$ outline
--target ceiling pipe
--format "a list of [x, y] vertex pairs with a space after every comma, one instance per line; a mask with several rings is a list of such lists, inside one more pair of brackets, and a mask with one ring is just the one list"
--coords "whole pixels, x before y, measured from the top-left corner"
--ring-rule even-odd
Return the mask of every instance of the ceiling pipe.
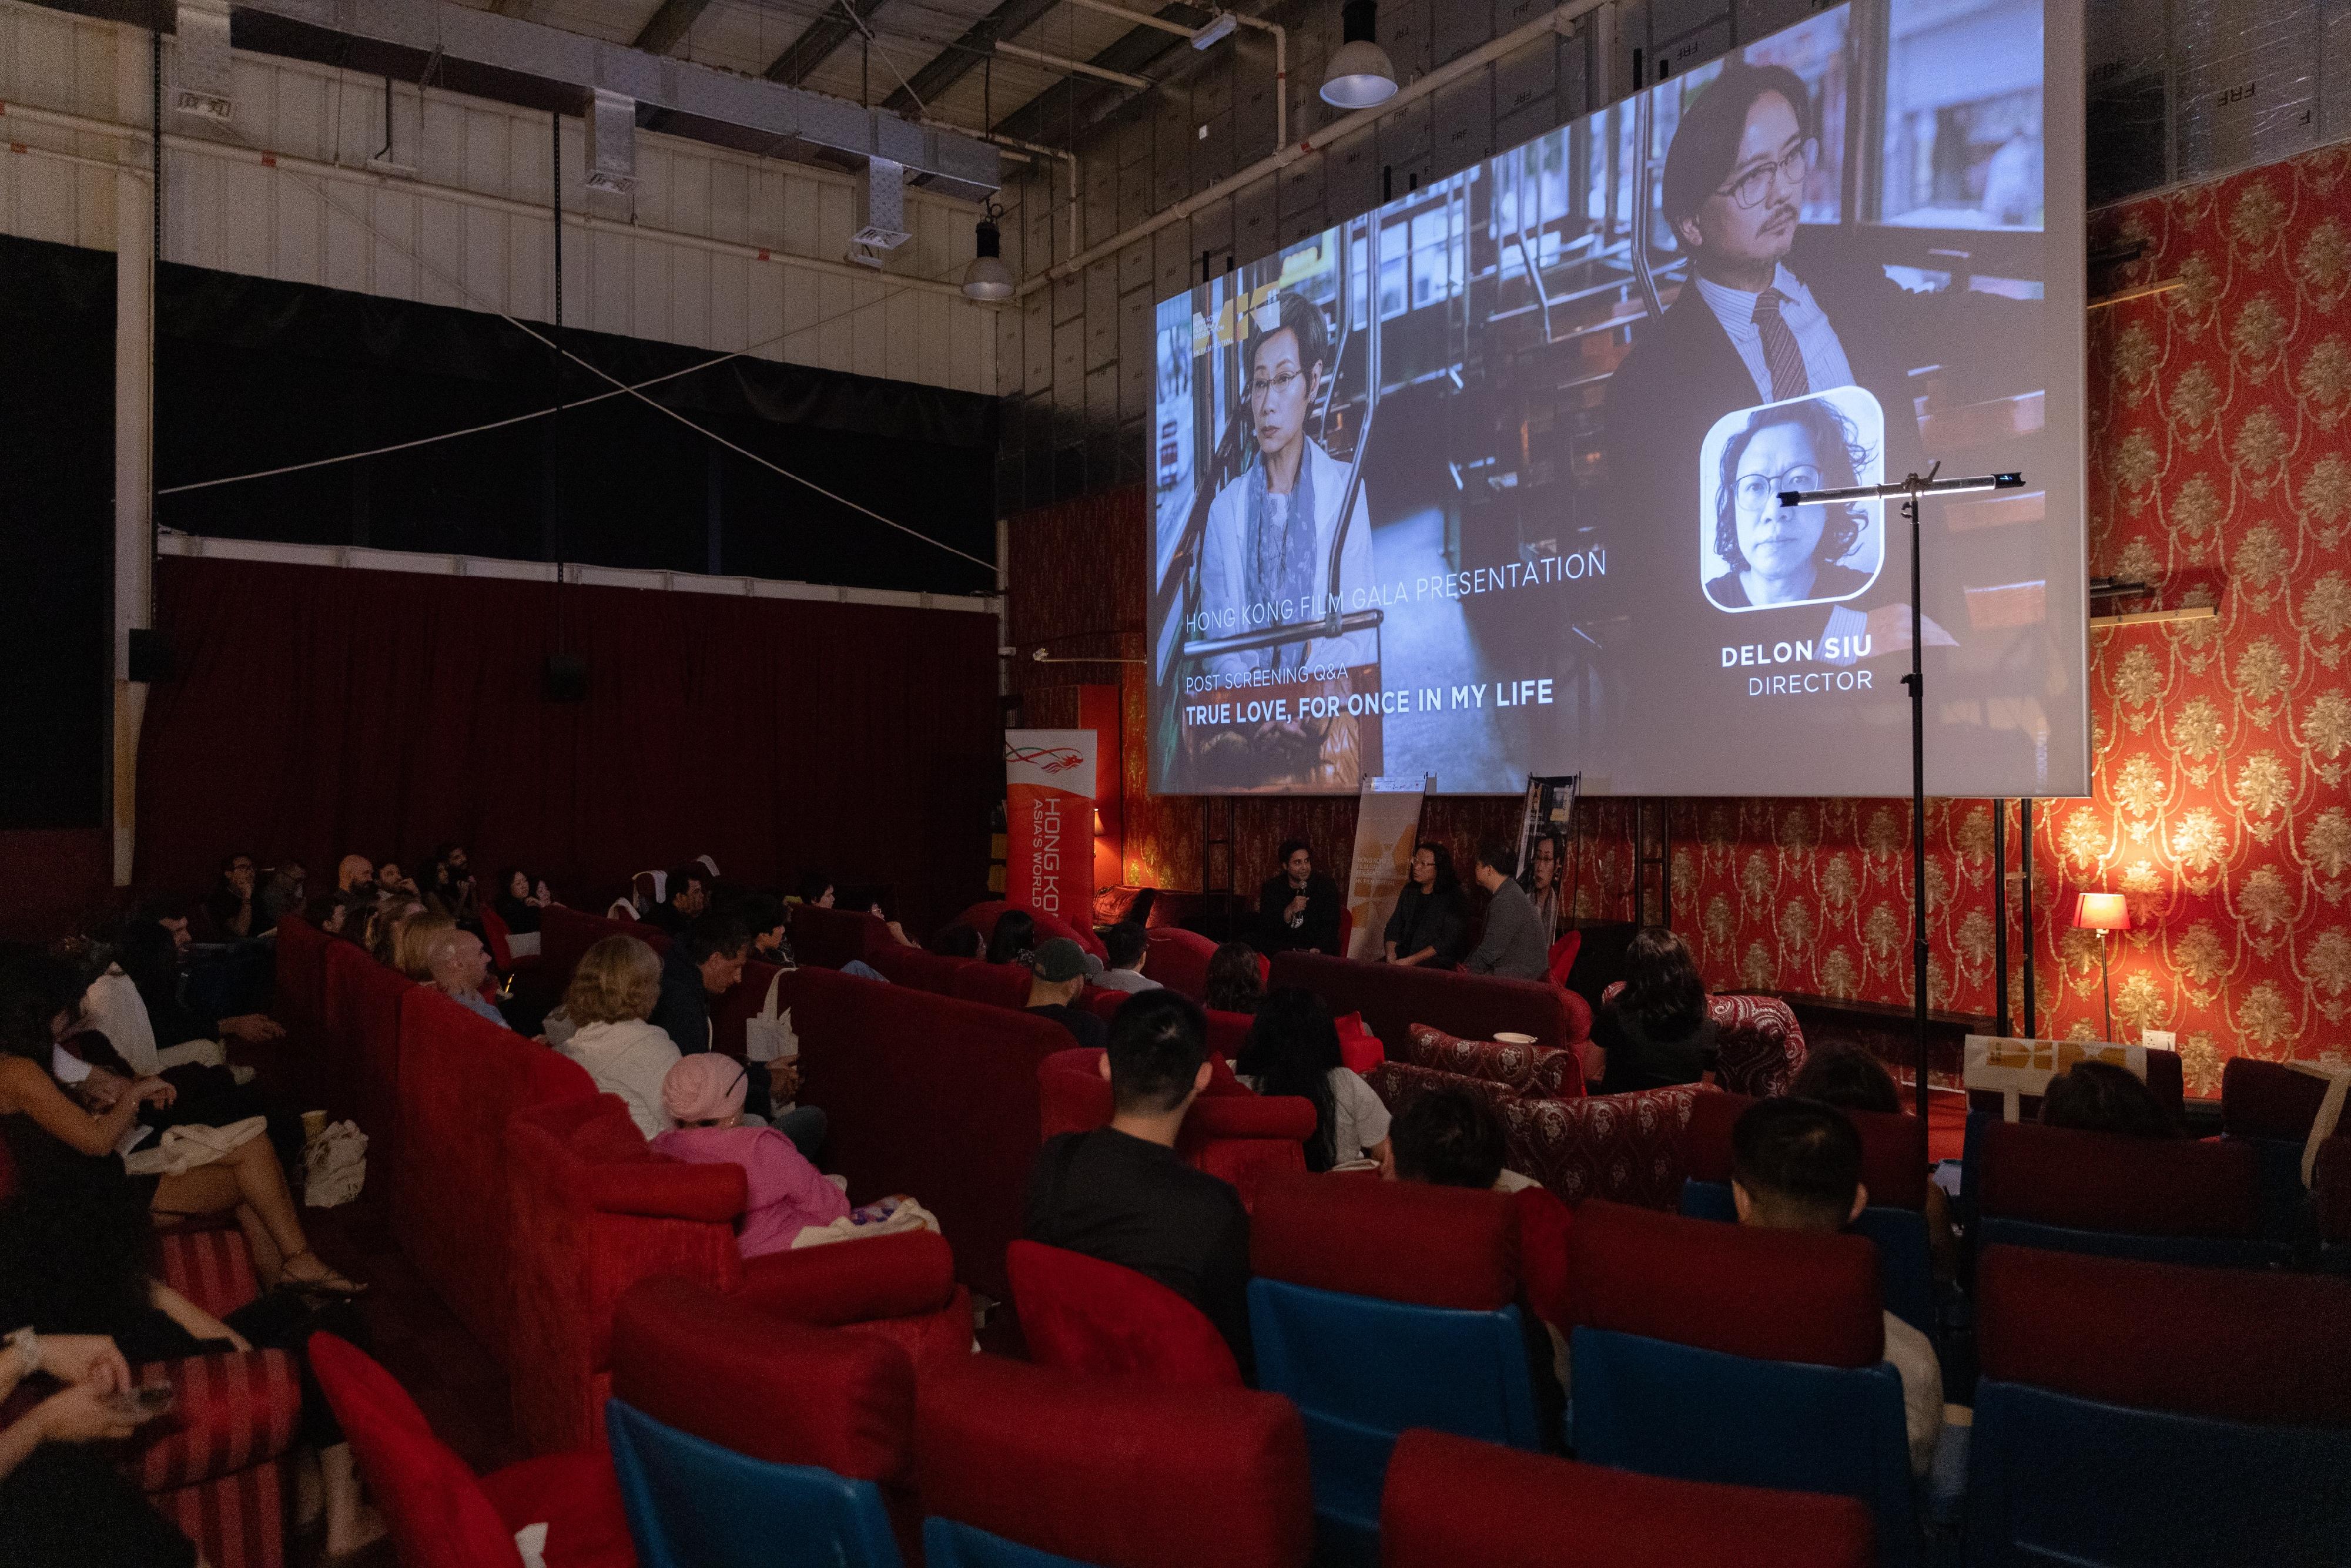
[[[1286, 30], [1276, 23], [1233, 12], [1221, 12], [1217, 15], [1229, 17], [1238, 25], [1271, 34], [1274, 39], [1277, 84], [1277, 148], [1288, 145]], [[1100, 0], [1070, 0], [1071, 4], [1105, 15], [1113, 16], [1186, 39], [1196, 48], [1205, 47], [1200, 39], [1209, 27], [1195, 29], [1157, 16]]]
[[1217, 200], [1319, 152], [1353, 132], [1547, 35], [1564, 33], [1573, 22], [1608, 5], [1611, 0], [1568, 0], [1567, 4], [1416, 79], [1382, 105], [1349, 115], [1322, 129], [1317, 137], [1285, 145], [1274, 154], [1123, 231], [1061, 264], [1029, 277], [1019, 292], [1022, 298], [1068, 277]]
[[1033, 49], [999, 40], [995, 46], [996, 52], [1050, 68], [1067, 73], [1081, 75], [1145, 91], [1154, 85], [1148, 78], [1097, 66], [1090, 62]]

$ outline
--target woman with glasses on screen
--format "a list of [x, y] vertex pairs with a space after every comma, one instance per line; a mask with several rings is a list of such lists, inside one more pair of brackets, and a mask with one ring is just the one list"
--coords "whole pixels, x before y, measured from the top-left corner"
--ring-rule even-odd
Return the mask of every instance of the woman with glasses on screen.
[[[1364, 772], [1378, 770], [1378, 716], [1348, 714], [1346, 697], [1378, 691], [1377, 636], [1368, 629], [1339, 636], [1314, 634], [1331, 608], [1331, 560], [1340, 551], [1339, 612], [1369, 604], [1374, 581], [1369, 507], [1359, 486], [1343, 545], [1338, 538], [1349, 470], [1305, 433], [1332, 368], [1323, 310], [1301, 295], [1286, 289], [1249, 312], [1243, 414], [1256, 448], [1256, 460], [1218, 491], [1209, 508], [1202, 547], [1197, 636], [1216, 640], [1285, 624], [1300, 628], [1296, 639], [1207, 659], [1204, 673], [1225, 679], [1215, 701], [1288, 700], [1288, 719], [1241, 723], [1210, 735], [1200, 748], [1202, 782], [1228, 788], [1263, 786], [1353, 789]], [[1258, 670], [1326, 672], [1274, 687], [1251, 687], [1247, 679]], [[1338, 708], [1336, 713], [1301, 713], [1301, 706]]]
[[1730, 569], [1705, 584], [1710, 601], [1730, 610], [1844, 599], [1867, 586], [1869, 574], [1843, 563], [1862, 549], [1869, 514], [1860, 506], [1785, 507], [1778, 500], [1783, 492], [1853, 487], [1870, 459], [1849, 420], [1825, 400], [1816, 399], [1759, 410], [1725, 443], [1716, 480], [1713, 549]]

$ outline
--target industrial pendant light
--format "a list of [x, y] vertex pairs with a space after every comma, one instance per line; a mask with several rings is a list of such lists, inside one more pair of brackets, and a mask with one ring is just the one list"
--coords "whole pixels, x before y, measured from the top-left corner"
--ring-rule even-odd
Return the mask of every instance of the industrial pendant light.
[[1350, 110], [1372, 108], [1387, 100], [1398, 91], [1394, 65], [1375, 39], [1376, 0], [1347, 0], [1343, 8], [1343, 47], [1332, 57], [1320, 90], [1322, 99], [1335, 107]]
[[997, 221], [1002, 214], [1002, 209], [991, 203], [976, 228], [976, 256], [967, 268], [961, 286], [963, 294], [973, 300], [988, 302], [1000, 301], [1013, 297], [1017, 280], [1000, 257], [1000, 233]]

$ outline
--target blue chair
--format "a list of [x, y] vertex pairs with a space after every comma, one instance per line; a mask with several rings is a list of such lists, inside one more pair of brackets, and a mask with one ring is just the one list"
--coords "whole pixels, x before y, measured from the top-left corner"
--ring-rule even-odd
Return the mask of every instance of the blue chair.
[[607, 1427], [622, 1500], [642, 1568], [901, 1568], [902, 1561], [878, 1486], [869, 1480], [852, 1480], [820, 1467], [780, 1464], [752, 1458], [658, 1422], [616, 1399], [606, 1406]]
[[2266, 1269], [2286, 1262], [2291, 1248], [2264, 1235], [2259, 1155], [2246, 1139], [2198, 1142], [2139, 1138], [1970, 1117], [1966, 1186], [1976, 1207], [1975, 1244], [1980, 1249], [2003, 1245], [2199, 1267]]
[[1407, 1427], [1427, 1427], [1525, 1449], [1540, 1448], [1542, 1437], [1530, 1360], [1529, 1325], [1516, 1304], [1515, 1212], [1500, 1194], [1337, 1176], [1305, 1176], [1262, 1188], [1253, 1217], [1249, 1311], [1259, 1385], [1293, 1400], [1304, 1419], [1317, 1518], [1326, 1552], [1358, 1562], [1375, 1559], [1381, 1496], [1390, 1450]]
[[1235, 1387], [1171, 1385], [1132, 1376], [1089, 1374], [980, 1356], [952, 1372], [926, 1377], [919, 1394], [914, 1438], [924, 1511], [923, 1542], [928, 1568], [1081, 1568], [1099, 1563], [1216, 1563], [1232, 1568], [1300, 1568], [1311, 1546], [1312, 1520], [1305, 1439], [1297, 1410], [1280, 1396]]
[[612, 1396], [605, 1406], [606, 1426], [630, 1528], [644, 1568], [902, 1568], [886, 1488], [904, 1489], [911, 1469], [914, 1382], [914, 1362], [898, 1343], [879, 1334], [799, 1324], [695, 1281], [664, 1276], [640, 1281], [620, 1297], [613, 1314]]
[[1579, 1459], [1673, 1479], [1851, 1496], [1875, 1515], [1880, 1563], [1895, 1566], [1919, 1563], [1924, 1546], [1910, 1468], [1900, 1378], [1885, 1360], [1876, 1250], [1864, 1237], [1757, 1230], [1588, 1200], [1569, 1237], [1569, 1289], [1576, 1321], [1571, 1335], [1573, 1445]]
[[2227, 1271], [1999, 1246], [1985, 1252], [1978, 1274], [1981, 1363], [1970, 1452], [1965, 1555], [1970, 1567], [2351, 1563], [2351, 1283], [2312, 1276]]

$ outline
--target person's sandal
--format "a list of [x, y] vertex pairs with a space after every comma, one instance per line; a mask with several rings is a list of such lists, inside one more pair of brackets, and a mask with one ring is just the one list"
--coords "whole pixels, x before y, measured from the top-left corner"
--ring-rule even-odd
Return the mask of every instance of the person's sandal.
[[276, 1288], [284, 1292], [341, 1300], [351, 1300], [366, 1294], [370, 1288], [368, 1284], [352, 1281], [329, 1268], [322, 1276], [313, 1279], [301, 1279], [286, 1272], [286, 1266], [301, 1258], [309, 1258], [326, 1267], [311, 1249], [307, 1249], [281, 1260], [281, 1277]]

